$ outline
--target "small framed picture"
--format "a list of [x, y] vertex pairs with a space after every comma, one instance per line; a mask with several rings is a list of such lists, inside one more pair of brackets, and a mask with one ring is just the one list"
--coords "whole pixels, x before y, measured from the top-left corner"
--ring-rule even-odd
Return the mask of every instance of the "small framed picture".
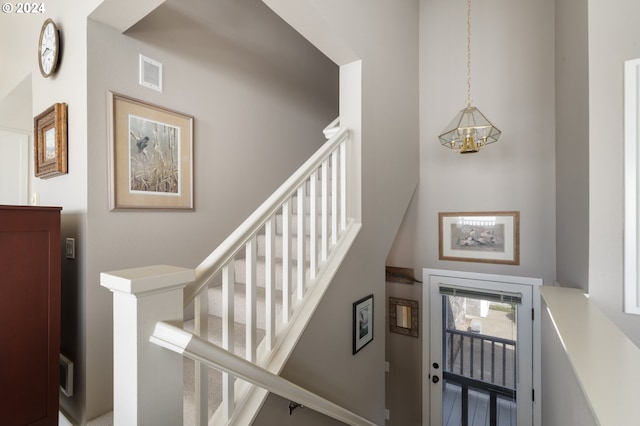
[[373, 340], [374, 334], [374, 307], [373, 302], [374, 298], [373, 293], [353, 303], [353, 354], [355, 354]]
[[56, 103], [34, 118], [34, 173], [36, 177], [43, 178], [48, 178], [67, 173], [67, 105], [64, 103]]
[[110, 92], [109, 94], [111, 123], [110, 152], [110, 210], [134, 209], [175, 210], [193, 210], [193, 117]]
[[506, 212], [455, 212], [439, 213], [439, 259], [444, 260], [491, 263], [500, 264], [519, 265], [519, 211], [508, 211]]

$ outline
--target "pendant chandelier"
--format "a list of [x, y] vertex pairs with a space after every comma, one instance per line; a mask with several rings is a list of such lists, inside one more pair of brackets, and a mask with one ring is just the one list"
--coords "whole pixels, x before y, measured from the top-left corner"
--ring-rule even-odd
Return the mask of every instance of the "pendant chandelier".
[[477, 152], [486, 145], [497, 141], [502, 132], [492, 124], [476, 107], [472, 106], [471, 89], [471, 0], [467, 0], [467, 90], [466, 107], [459, 112], [439, 137], [441, 144], [446, 147], [460, 153], [472, 153]]

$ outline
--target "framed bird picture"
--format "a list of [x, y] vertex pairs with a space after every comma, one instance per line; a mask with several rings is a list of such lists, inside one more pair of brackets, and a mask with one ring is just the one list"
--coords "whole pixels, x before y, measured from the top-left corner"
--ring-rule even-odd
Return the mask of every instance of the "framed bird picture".
[[519, 265], [520, 250], [519, 245], [519, 233], [520, 213], [516, 211], [506, 211], [500, 212], [493, 211], [489, 212], [439, 212], [439, 260], [493, 263], [498, 264]]
[[109, 92], [110, 132], [109, 166], [110, 176], [110, 210], [193, 210], [193, 117], [153, 105], [121, 95]]

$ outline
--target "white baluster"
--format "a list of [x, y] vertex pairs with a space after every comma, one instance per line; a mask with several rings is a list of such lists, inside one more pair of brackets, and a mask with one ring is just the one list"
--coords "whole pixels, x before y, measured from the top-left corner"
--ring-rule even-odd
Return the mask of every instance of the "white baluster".
[[331, 166], [332, 164], [331, 174], [332, 178], [331, 183], [332, 192], [331, 190], [331, 216], [332, 220], [331, 233], [331, 244], [333, 245], [337, 244], [339, 232], [338, 225], [338, 168], [338, 153], [337, 149], [332, 152], [331, 159]]
[[256, 260], [257, 256], [256, 245], [256, 236], [254, 235], [246, 244], [246, 323], [246, 359], [250, 362], [255, 363], [256, 359], [256, 286]]
[[340, 205], [341, 203], [340, 212], [340, 226], [341, 230], [346, 229], [347, 215], [347, 169], [346, 146], [346, 141], [340, 144]]
[[306, 259], [305, 246], [305, 233], [304, 229], [305, 209], [305, 186], [301, 185], [297, 191], [297, 299], [301, 301], [305, 293], [305, 263]]
[[265, 277], [265, 317], [266, 323], [265, 338], [267, 350], [271, 350], [275, 342], [276, 327], [275, 324], [276, 301], [275, 296], [275, 237], [275, 220], [272, 216], [265, 224], [265, 262], [266, 266]]
[[327, 260], [328, 256], [328, 186], [328, 162], [326, 159], [322, 162], [321, 171], [321, 261], [323, 262]]
[[310, 275], [310, 279], [314, 279], [317, 277], [318, 267], [318, 255], [317, 251], [318, 245], [317, 215], [318, 215], [317, 200], [318, 195], [317, 190], [318, 173], [316, 168], [311, 174], [309, 179], [310, 185], [310, 195], [309, 193], [310, 201], [309, 214], [310, 240], [309, 244], [310, 256], [310, 264], [309, 269]]
[[[195, 382], [195, 424], [201, 426], [206, 426], [208, 423], [208, 368], [199, 362], [195, 362], [194, 366]], [[196, 297], [194, 305], [194, 334], [208, 341], [208, 292], [204, 291]]]
[[291, 210], [291, 206], [290, 199], [287, 199], [282, 206], [283, 228], [283, 234], [282, 271], [282, 315], [283, 321], [286, 325], [291, 320], [291, 281], [292, 277], [291, 246], [291, 233], [292, 229]]
[[[234, 260], [232, 260], [222, 268], [222, 347], [230, 352], [234, 352], [234, 322], [234, 297], [235, 279]], [[222, 406], [224, 419], [229, 420], [235, 408], [235, 393], [234, 388], [235, 378], [227, 373], [222, 373]]]

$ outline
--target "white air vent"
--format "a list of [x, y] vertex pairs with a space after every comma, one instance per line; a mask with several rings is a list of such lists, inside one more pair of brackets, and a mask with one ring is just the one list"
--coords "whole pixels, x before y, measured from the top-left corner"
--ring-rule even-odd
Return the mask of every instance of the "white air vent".
[[139, 77], [139, 84], [143, 86], [157, 91], [162, 92], [162, 63], [146, 57], [140, 54]]

